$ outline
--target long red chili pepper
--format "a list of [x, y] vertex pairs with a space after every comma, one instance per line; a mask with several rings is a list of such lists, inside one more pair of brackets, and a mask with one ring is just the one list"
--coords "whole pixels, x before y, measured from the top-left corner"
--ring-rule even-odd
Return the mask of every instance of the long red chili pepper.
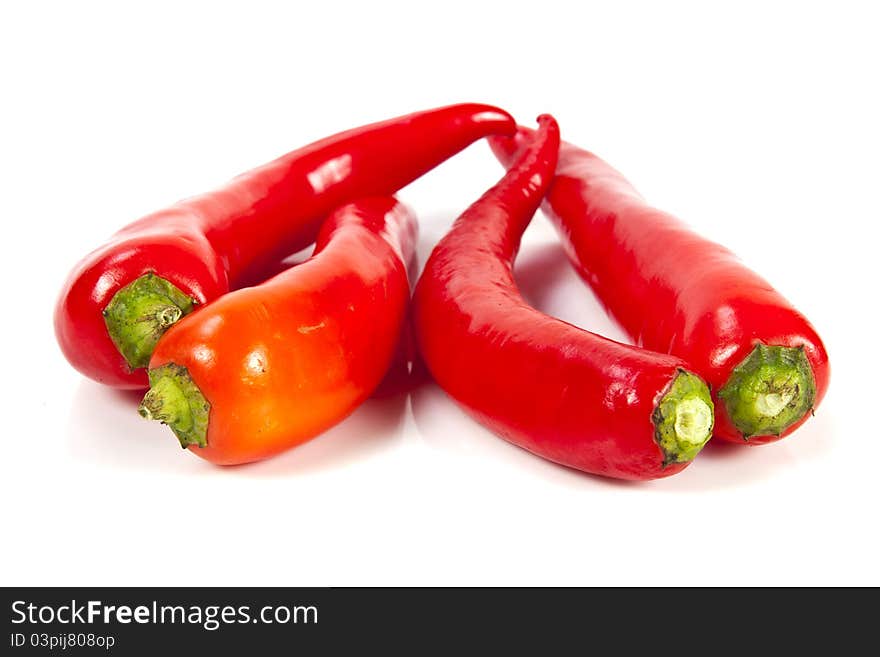
[[670, 475], [683, 469], [710, 438], [712, 426], [712, 403], [707, 386], [680, 359], [617, 343], [548, 316], [527, 305], [518, 292], [511, 270], [523, 233], [553, 177], [559, 142], [558, 127], [552, 117], [542, 116], [538, 130], [518, 156], [505, 177], [462, 214], [434, 250], [417, 285], [413, 310], [416, 339], [423, 359], [438, 384], [476, 418], [509, 441], [546, 458], [587, 472], [627, 479], [651, 479]]
[[236, 178], [218, 191], [187, 199], [126, 226], [74, 268], [63, 288], [55, 312], [55, 330], [62, 351], [76, 369], [99, 382], [122, 388], [145, 388], [147, 383], [145, 367], [158, 339], [169, 326], [193, 309], [225, 294], [251, 272], [313, 242], [321, 222], [334, 208], [360, 197], [391, 194], [482, 137], [494, 133], [514, 134], [515, 125], [508, 113], [487, 105], [461, 104], [404, 116], [340, 133], [307, 146]]
[[265, 458], [304, 442], [346, 417], [378, 386], [394, 358], [409, 301], [406, 263], [412, 258], [416, 232], [415, 218], [406, 208], [390, 197], [364, 199], [340, 208], [329, 217], [321, 229], [314, 255], [305, 263], [297, 265], [262, 284], [231, 292], [170, 328], [158, 344], [149, 363], [150, 388], [141, 405], [141, 414], [169, 425], [183, 446], [215, 464], [237, 464]]
[[[729, 441], [761, 445], [789, 434], [807, 419], [825, 394], [829, 379], [828, 357], [821, 340], [809, 322], [763, 279], [743, 265], [728, 249], [697, 236], [673, 216], [649, 206], [622, 175], [593, 154], [563, 142], [556, 173], [544, 207], [557, 226], [573, 264], [608, 309], [638, 345], [681, 357], [711, 384], [716, 400], [716, 436]], [[520, 153], [529, 148], [533, 131], [521, 127], [515, 138], [490, 139], [494, 153], [505, 166], [515, 166]]]

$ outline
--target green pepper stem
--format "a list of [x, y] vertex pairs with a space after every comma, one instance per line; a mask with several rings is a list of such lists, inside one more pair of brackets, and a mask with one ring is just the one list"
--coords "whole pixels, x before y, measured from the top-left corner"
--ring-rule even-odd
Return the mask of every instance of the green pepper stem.
[[169, 426], [175, 434], [183, 448], [195, 445], [202, 447], [207, 446], [207, 432], [210, 409], [210, 405], [190, 376], [185, 367], [172, 363], [149, 370], [150, 387], [137, 410], [145, 419], [158, 421]]
[[672, 463], [690, 462], [695, 457], [711, 437], [714, 424], [714, 408], [708, 386], [696, 375], [680, 369], [665, 393], [655, 408], [652, 419], [655, 427], [655, 439], [664, 454], [663, 467]]
[[812, 410], [815, 394], [815, 383], [811, 367], [802, 347], [793, 348], [758, 344], [752, 351], [733, 371], [729, 379], [719, 392], [719, 397], [723, 402], [730, 418], [745, 440], [754, 436], [771, 435], [777, 436]]
[[153, 351], [160, 337], [168, 328], [193, 309], [195, 301], [165, 279], [149, 272], [119, 290], [113, 297], [103, 312], [106, 326], [111, 339], [132, 370], [147, 366]]

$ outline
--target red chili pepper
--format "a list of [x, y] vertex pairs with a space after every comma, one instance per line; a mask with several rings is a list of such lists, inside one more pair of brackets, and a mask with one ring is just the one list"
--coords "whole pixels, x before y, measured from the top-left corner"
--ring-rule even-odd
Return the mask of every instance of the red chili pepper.
[[121, 388], [143, 388], [147, 386], [145, 367], [162, 332], [198, 304], [204, 304], [225, 294], [251, 273], [313, 242], [321, 222], [335, 207], [360, 197], [392, 194], [481, 137], [494, 133], [514, 134], [515, 124], [509, 115], [498, 108], [475, 104], [461, 104], [404, 116], [340, 133], [312, 144], [232, 180], [220, 190], [183, 201], [128, 225], [77, 265], [63, 287], [55, 315], [56, 334], [63, 353], [76, 369], [97, 381]]
[[[807, 419], [825, 394], [829, 379], [828, 357], [821, 340], [809, 322], [763, 279], [743, 265], [728, 249], [697, 236], [673, 216], [649, 206], [622, 175], [593, 154], [563, 142], [556, 173], [544, 207], [557, 226], [573, 264], [607, 308], [638, 345], [681, 357], [712, 385], [716, 404], [716, 436], [728, 441], [764, 444], [789, 434]], [[512, 166], [529, 146], [533, 131], [521, 127], [515, 138], [491, 139], [492, 150], [505, 166]]]
[[170, 328], [159, 342], [148, 365], [151, 388], [141, 404], [141, 415], [170, 425], [183, 447], [216, 464], [234, 464], [260, 460], [306, 441], [348, 416], [379, 384], [394, 358], [410, 297], [406, 264], [412, 257], [417, 226], [411, 212], [392, 198], [378, 197], [357, 201], [334, 212], [323, 225], [313, 257], [260, 285], [231, 292]]
[[517, 289], [511, 268], [523, 233], [553, 177], [559, 143], [558, 127], [552, 117], [542, 116], [533, 138], [517, 157], [506, 176], [462, 214], [434, 250], [417, 285], [413, 306], [414, 328], [421, 355], [437, 383], [477, 419], [509, 441], [546, 458], [588, 472], [625, 479], [653, 479], [682, 471], [710, 437], [713, 417], [710, 393], [700, 378], [686, 371], [682, 360], [611, 341], [544, 314], [526, 304]]

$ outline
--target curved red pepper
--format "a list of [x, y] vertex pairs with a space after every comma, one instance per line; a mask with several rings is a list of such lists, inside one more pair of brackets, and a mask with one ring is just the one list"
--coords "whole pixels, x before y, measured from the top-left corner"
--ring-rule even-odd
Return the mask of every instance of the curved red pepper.
[[[196, 304], [204, 304], [225, 294], [250, 272], [312, 243], [323, 218], [338, 206], [360, 197], [393, 193], [480, 138], [493, 133], [512, 134], [516, 126], [510, 116], [500, 109], [480, 104], [463, 104], [412, 114], [340, 133], [312, 144], [232, 180], [221, 190], [185, 200], [130, 224], [76, 266], [62, 289], [55, 316], [56, 336], [65, 356], [77, 370], [96, 381], [121, 388], [146, 388], [145, 366], [155, 342], [165, 329]], [[112, 324], [115, 341], [107, 330]]]
[[[607, 308], [638, 345], [684, 358], [712, 387], [716, 402], [716, 436], [725, 440], [759, 445], [786, 436], [802, 424], [823, 398], [829, 382], [828, 357], [821, 340], [809, 322], [763, 279], [743, 265], [730, 251], [693, 233], [676, 218], [650, 206], [621, 174], [593, 154], [563, 142], [555, 178], [544, 205], [562, 237], [571, 261]], [[521, 127], [515, 138], [490, 139], [493, 151], [504, 166], [513, 166], [532, 138], [532, 131]]]
[[169, 425], [185, 448], [216, 464], [238, 464], [262, 459], [303, 443], [346, 417], [376, 389], [395, 357], [410, 297], [406, 265], [412, 257], [416, 234], [415, 217], [393, 198], [378, 197], [359, 200], [336, 210], [323, 225], [312, 257], [260, 285], [231, 292], [171, 327], [159, 342], [149, 364], [150, 389], [141, 406], [141, 414]]
[[555, 120], [541, 116], [539, 129], [513, 163], [506, 176], [462, 214], [434, 250], [416, 287], [413, 310], [415, 334], [422, 358], [438, 384], [478, 420], [514, 444], [554, 461], [595, 474], [627, 479], [649, 479], [671, 475], [683, 469], [711, 436], [712, 412], [709, 390], [699, 378], [685, 371], [681, 359], [614, 342], [543, 314], [526, 303], [518, 291], [511, 272], [522, 234], [541, 201], [554, 172], [560, 135]]

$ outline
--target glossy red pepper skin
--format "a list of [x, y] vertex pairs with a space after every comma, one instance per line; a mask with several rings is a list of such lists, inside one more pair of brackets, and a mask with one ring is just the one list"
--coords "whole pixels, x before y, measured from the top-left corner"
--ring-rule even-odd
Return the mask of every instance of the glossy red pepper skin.
[[220, 297], [254, 272], [313, 242], [323, 219], [336, 207], [360, 197], [392, 194], [478, 139], [494, 133], [513, 134], [516, 125], [506, 112], [488, 105], [462, 104], [421, 112], [354, 129], [320, 140], [230, 181], [220, 190], [185, 200], [132, 223], [115, 234], [108, 243], [89, 254], [71, 272], [61, 292], [55, 312], [55, 330], [60, 347], [71, 364], [83, 374], [99, 382], [121, 388], [146, 388], [146, 371], [130, 367], [109, 336], [102, 313], [119, 290], [140, 277], [152, 271], [201, 305]]
[[539, 130], [522, 150], [505, 177], [462, 214], [434, 250], [418, 282], [413, 299], [414, 329], [420, 354], [437, 383], [481, 423], [514, 444], [553, 461], [591, 473], [623, 479], [640, 480], [669, 476], [683, 469], [688, 463], [664, 463], [664, 456], [654, 437], [652, 414], [656, 404], [684, 365], [680, 359], [617, 343], [544, 314], [528, 305], [519, 294], [512, 272], [521, 237], [553, 177], [559, 141], [558, 128], [552, 118], [542, 116]]
[[[803, 348], [815, 380], [814, 409], [824, 397], [829, 381], [829, 360], [824, 345], [812, 325], [762, 278], [749, 269], [729, 250], [696, 234], [674, 216], [650, 206], [621, 174], [592, 153], [563, 142], [554, 179], [543, 207], [559, 231], [572, 264], [636, 344], [680, 357], [710, 384], [716, 404], [715, 437], [742, 444], [745, 437], [735, 426], [717, 395], [736, 368], [758, 344]], [[530, 142], [532, 131], [521, 126], [515, 138], [490, 139], [491, 148], [501, 163], [509, 167]], [[810, 417], [809, 413], [777, 435], [749, 436], [749, 445], [769, 443], [790, 434]]]
[[[216, 464], [239, 464], [263, 459], [307, 441], [346, 417], [377, 388], [397, 355], [410, 295], [406, 264], [412, 259], [417, 233], [414, 215], [394, 198], [376, 197], [360, 200], [337, 209], [323, 224], [313, 257], [262, 284], [230, 292], [198, 312], [181, 319], [164, 334], [150, 360], [151, 377], [165, 365], [181, 366], [210, 405], [205, 446], [187, 445], [193, 453]], [[154, 399], [153, 416], [161, 421], [161, 400]], [[158, 390], [155, 382], [144, 403]]]

